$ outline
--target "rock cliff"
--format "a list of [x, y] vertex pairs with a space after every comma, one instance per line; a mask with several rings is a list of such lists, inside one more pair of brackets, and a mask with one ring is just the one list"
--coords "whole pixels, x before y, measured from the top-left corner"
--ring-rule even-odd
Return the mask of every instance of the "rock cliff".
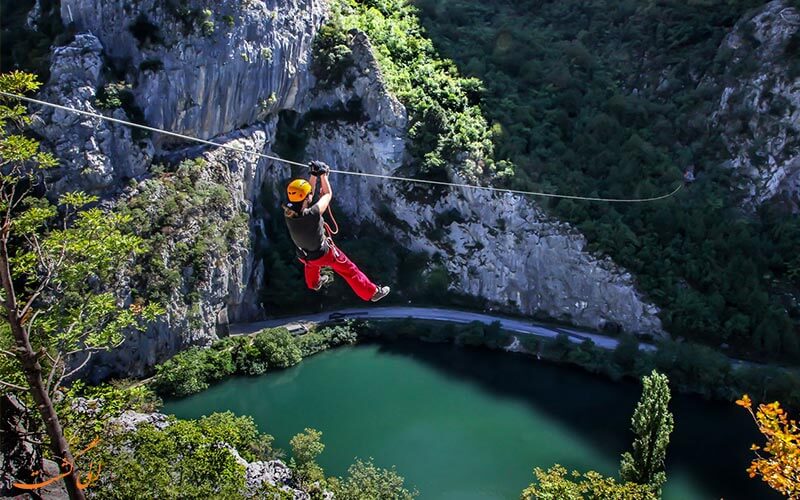
[[[451, 289], [528, 315], [539, 314], [591, 328], [613, 327], [639, 333], [661, 333], [658, 310], [637, 292], [632, 277], [608, 259], [600, 259], [586, 251], [586, 239], [566, 225], [550, 219], [536, 205], [534, 200], [511, 194], [496, 195], [484, 190], [458, 188], [452, 191], [438, 191], [433, 202], [415, 201], [401, 191], [409, 185], [351, 176], [335, 178], [336, 198], [356, 222], [373, 225], [393, 234], [400, 244], [442, 259], [452, 279]], [[360, 33], [352, 33], [352, 49], [355, 63], [346, 88], [314, 93], [310, 107], [341, 105], [360, 99], [367, 119], [362, 123], [326, 122], [314, 126], [306, 153], [309, 158], [320, 158], [343, 170], [356, 170], [392, 176], [404, 160], [406, 114], [402, 105], [387, 92], [366, 37]], [[440, 227], [445, 213], [451, 221]], [[386, 218], [387, 209], [395, 215]], [[428, 188], [416, 187], [423, 192]]]
[[[395, 173], [406, 159], [406, 111], [387, 91], [365, 36], [353, 32], [352, 48], [356, 62], [344, 84], [332, 89], [317, 88], [309, 67], [313, 37], [326, 15], [326, 4], [316, 0], [178, 2], [147, 0], [133, 4], [122, 0], [62, 0], [61, 17], [80, 31], [71, 44], [54, 48], [51, 77], [41, 95], [46, 100], [93, 111], [98, 109], [98, 93], [110, 83], [127, 85], [132, 98], [127, 107], [106, 111], [116, 117], [140, 119], [149, 125], [271, 154], [279, 110], [302, 113], [360, 102], [364, 119], [357, 122], [315, 122], [305, 156], [324, 160], [341, 169], [383, 174]], [[209, 210], [187, 207], [176, 215], [183, 223], [154, 228], [167, 239], [156, 256], [164, 268], [179, 274], [169, 294], [166, 317], [142, 334], [132, 334], [122, 348], [97, 356], [92, 378], [146, 374], [152, 366], [186, 346], [209, 343], [228, 322], [255, 319], [262, 313], [257, 296], [264, 274], [253, 253], [255, 239], [267, 244], [257, 208], [262, 190], [281, 192], [275, 181], [288, 177], [288, 168], [250, 155], [190, 146], [156, 135], [140, 138], [124, 127], [42, 108], [37, 130], [63, 162], [54, 182], [54, 193], [78, 188], [104, 195], [111, 206], [146, 194], [157, 208], [166, 198], [166, 180], [153, 173], [153, 164], [202, 157], [208, 169], [195, 180], [221, 186], [227, 196]], [[452, 278], [451, 289], [524, 314], [539, 314], [594, 328], [612, 327], [634, 332], [662, 333], [657, 309], [637, 292], [633, 278], [610, 261], [588, 253], [585, 238], [566, 225], [549, 219], [531, 199], [466, 190], [411, 196], [406, 185], [353, 176], [336, 177], [337, 197], [352, 220], [390, 232], [399, 244], [441, 259]], [[201, 239], [224, 240], [223, 227], [241, 215], [250, 234], [227, 245], [213, 244], [190, 265], [179, 255]], [[134, 278], [120, 284], [122, 298], [130, 302]]]
[[751, 16], [741, 20], [723, 41], [717, 59], [727, 60], [727, 70], [721, 83], [724, 87], [717, 112], [711, 117], [711, 124], [718, 129], [730, 155], [727, 165], [739, 174], [749, 203], [754, 207], [773, 197], [784, 201], [796, 212], [800, 207], [800, 58], [800, 11], [781, 0], [775, 0], [753, 12]]
[[76, 30], [91, 32], [102, 42], [111, 65], [133, 88], [135, 99], [147, 124], [179, 133], [209, 138], [261, 121], [270, 113], [295, 106], [298, 99], [311, 84], [312, 77], [307, 69], [314, 37], [327, 12], [327, 4], [321, 0], [258, 0], [236, 1], [191, 0], [185, 1], [146, 0], [134, 2], [126, 0], [61, 0], [61, 12], [64, 23], [74, 23]]

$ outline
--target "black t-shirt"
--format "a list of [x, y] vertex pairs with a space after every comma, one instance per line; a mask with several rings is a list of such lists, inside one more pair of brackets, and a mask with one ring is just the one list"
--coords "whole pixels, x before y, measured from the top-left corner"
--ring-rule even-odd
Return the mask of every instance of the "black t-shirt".
[[326, 253], [328, 249], [322, 217], [319, 206], [316, 204], [305, 210], [301, 214], [295, 217], [285, 216], [285, 220], [292, 239], [298, 249], [298, 255], [303, 258], [310, 259], [315, 259], [321, 257]]

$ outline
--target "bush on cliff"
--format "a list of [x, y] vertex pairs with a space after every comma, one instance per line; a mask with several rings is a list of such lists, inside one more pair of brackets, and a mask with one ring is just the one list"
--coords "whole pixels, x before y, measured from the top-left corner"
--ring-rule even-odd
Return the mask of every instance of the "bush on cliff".
[[103, 473], [100, 481], [90, 489], [97, 498], [123, 499], [130, 498], [244, 498], [245, 468], [237, 462], [229, 447], [235, 448], [244, 459], [251, 461], [266, 458], [263, 453], [259, 456], [252, 451], [272, 439], [267, 436], [260, 435], [251, 417], [237, 417], [227, 411], [197, 420], [180, 420], [170, 417], [166, 428], [160, 429], [151, 424], [140, 425], [136, 431], [105, 437], [101, 447], [90, 450], [86, 459], [103, 464]]

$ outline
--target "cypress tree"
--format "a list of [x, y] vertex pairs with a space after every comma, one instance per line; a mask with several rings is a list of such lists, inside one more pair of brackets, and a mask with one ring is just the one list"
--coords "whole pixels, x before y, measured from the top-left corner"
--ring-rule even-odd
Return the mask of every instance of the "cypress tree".
[[662, 486], [666, 480], [665, 467], [666, 450], [674, 424], [673, 416], [667, 407], [671, 396], [667, 377], [653, 370], [650, 376], [642, 377], [643, 389], [642, 396], [634, 412], [631, 422], [635, 436], [631, 452], [623, 453], [620, 468], [620, 475], [623, 481], [649, 485], [659, 497]]

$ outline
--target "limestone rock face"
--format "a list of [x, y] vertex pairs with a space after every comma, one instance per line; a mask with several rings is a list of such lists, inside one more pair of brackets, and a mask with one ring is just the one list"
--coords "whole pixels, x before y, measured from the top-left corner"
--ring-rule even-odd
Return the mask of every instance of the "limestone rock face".
[[[777, 198], [789, 204], [796, 213], [800, 208], [800, 68], [796, 63], [800, 48], [800, 11], [781, 0], [776, 0], [766, 4], [750, 18], [742, 19], [722, 42], [720, 51], [730, 54], [729, 68], [718, 110], [712, 117], [712, 124], [719, 129], [731, 157], [727, 164], [739, 174], [750, 205], [755, 207], [767, 200]], [[754, 65], [745, 77], [736, 76], [736, 68], [749, 63]]]
[[[61, 17], [80, 31], [71, 44], [54, 49], [51, 78], [39, 97], [60, 104], [96, 112], [97, 91], [111, 82], [126, 81], [145, 124], [249, 150], [271, 154], [279, 112], [343, 108], [359, 101], [363, 117], [356, 121], [318, 123], [307, 146], [306, 156], [324, 160], [341, 169], [384, 175], [396, 173], [406, 159], [407, 110], [387, 91], [365, 35], [352, 32], [354, 65], [341, 86], [319, 89], [309, 68], [313, 38], [328, 11], [322, 0], [189, 0], [183, 1], [61, 0]], [[661, 332], [656, 308], [639, 295], [630, 274], [587, 252], [585, 239], [567, 226], [548, 219], [532, 200], [478, 191], [452, 191], [434, 201], [418, 201], [407, 185], [367, 178], [339, 175], [335, 179], [337, 197], [353, 220], [394, 234], [399, 245], [440, 257], [452, 277], [451, 289], [524, 314], [541, 314], [597, 329], [611, 324], [632, 332]], [[236, 242], [208, 250], [199, 265], [208, 272], [199, 281], [190, 267], [175, 269], [182, 276], [165, 305], [166, 315], [143, 332], [132, 332], [120, 348], [96, 354], [89, 368], [91, 381], [116, 376], [147, 376], [155, 365], [186, 347], [212, 343], [230, 322], [258, 319], [263, 314], [257, 297], [265, 273], [253, 248], [257, 237], [267, 246], [257, 206], [264, 183], [270, 180], [273, 193], [281, 191], [278, 181], [290, 175], [287, 167], [250, 154], [192, 146], [156, 135], [149, 139], [135, 139], [129, 128], [52, 109], [40, 109], [36, 129], [63, 163], [53, 180], [53, 193], [81, 189], [102, 195], [109, 206], [138, 194], [151, 179], [152, 164], [202, 156], [208, 168], [200, 177], [223, 187], [231, 199], [207, 213], [187, 211], [181, 225], [171, 231], [161, 260], [171, 270], [179, 251], [211, 225], [221, 228], [235, 216], [244, 216], [250, 234]], [[127, 277], [116, 285], [125, 306], [131, 302], [133, 285]], [[154, 206], [165, 197], [161, 188], [151, 190]], [[130, 119], [122, 109], [115, 109], [112, 116]], [[439, 223], [446, 212], [452, 222]]]
[[[52, 175], [50, 194], [56, 195], [69, 190], [81, 190], [100, 195], [107, 195], [119, 190], [127, 180], [144, 174], [153, 156], [153, 147], [149, 140], [134, 141], [130, 127], [49, 107], [32, 106], [38, 118], [33, 121], [33, 127], [45, 140], [59, 160], [60, 166]], [[103, 46], [93, 34], [84, 33], [76, 36], [73, 42], [66, 46], [55, 48], [52, 56], [50, 80], [38, 97], [42, 100], [93, 113], [99, 112], [94, 103], [104, 64], [102, 56]], [[117, 119], [126, 120], [130, 119], [122, 109], [117, 109], [110, 115]]]
[[32, 482], [33, 474], [42, 469], [42, 459], [41, 450], [30, 441], [25, 439], [28, 429], [32, 429], [29, 411], [25, 405], [15, 396], [11, 393], [0, 396], [0, 432], [3, 437], [0, 441], [0, 489], [0, 495], [6, 496], [23, 493], [13, 486], [13, 482]]
[[[448, 192], [433, 202], [418, 202], [400, 192], [407, 184], [345, 175], [334, 178], [337, 200], [355, 221], [380, 228], [393, 234], [401, 245], [442, 258], [452, 279], [451, 290], [483, 298], [499, 306], [525, 314], [541, 314], [590, 328], [619, 327], [631, 333], [662, 333], [657, 307], [647, 301], [637, 292], [633, 278], [609, 259], [598, 258], [586, 251], [586, 239], [567, 225], [549, 219], [531, 199], [509, 194], [497, 195], [487, 191], [460, 188]], [[355, 99], [364, 102], [365, 120], [359, 123], [324, 123], [316, 125], [306, 151], [309, 158], [319, 158], [342, 170], [362, 171], [374, 174], [391, 175], [401, 166], [405, 155], [405, 109], [386, 90], [365, 37], [355, 35], [352, 48], [356, 65], [346, 87], [317, 94], [310, 106], [344, 104]], [[452, 221], [440, 226], [443, 213]]]
[[[182, 7], [169, 7], [179, 2], [65, 1], [61, 3], [63, 19], [82, 30], [68, 46], [54, 48], [51, 67], [51, 78], [38, 97], [50, 102], [95, 113], [110, 113], [115, 119], [132, 120], [123, 109], [103, 110], [97, 107], [98, 90], [115, 79], [108, 72], [123, 73], [146, 124], [215, 140], [247, 151], [270, 152], [278, 110], [297, 105], [314, 80], [307, 68], [313, 37], [325, 12], [326, 3], [315, 1], [182, 2]], [[180, 246], [197, 239], [200, 229], [219, 226], [236, 217], [243, 217], [252, 234], [262, 233], [260, 216], [253, 218], [253, 206], [260, 194], [263, 175], [271, 166], [254, 156], [193, 146], [167, 144], [157, 133], [150, 139], [139, 139], [125, 126], [46, 107], [33, 107], [38, 112], [34, 127], [61, 162], [49, 180], [49, 197], [68, 191], [81, 190], [101, 196], [108, 207], [136, 195], [149, 177], [152, 164], [202, 156], [210, 169], [203, 175], [224, 187], [232, 199], [213, 213], [189, 213], [162, 256], [168, 267]], [[130, 332], [122, 346], [109, 352], [96, 353], [81, 376], [97, 381], [113, 376], [147, 376], [155, 365], [188, 346], [206, 345], [219, 337], [229, 322], [258, 319], [264, 314], [256, 296], [263, 280], [263, 269], [254, 255], [250, 236], [228, 246], [208, 252], [201, 264], [210, 274], [191, 285], [192, 269], [180, 269], [182, 283], [174, 289], [165, 307], [167, 314], [142, 332]], [[114, 285], [126, 306], [132, 300], [130, 279]], [[162, 189], [154, 189], [152, 202], [155, 207], [165, 194]], [[186, 17], [174, 9], [187, 9]]]
[[308, 500], [311, 498], [308, 493], [294, 487], [295, 481], [292, 471], [286, 464], [279, 460], [273, 460], [271, 461], [261, 461], [249, 463], [244, 462], [246, 469], [246, 482], [248, 493], [248, 497], [258, 497], [258, 491], [266, 485], [272, 486], [280, 490], [291, 494], [295, 500]]
[[90, 31], [106, 46], [106, 54], [114, 66], [122, 69], [128, 82], [134, 84], [134, 94], [147, 124], [179, 133], [209, 138], [255, 123], [274, 111], [293, 107], [313, 79], [308, 69], [312, 41], [327, 12], [327, 3], [321, 0], [195, 0], [166, 2], [159, 0], [61, 0], [61, 14], [65, 24], [73, 22], [79, 31]]
[[[228, 323], [259, 318], [261, 311], [258, 301], [258, 293], [263, 277], [263, 267], [253, 254], [252, 235], [258, 233], [261, 220], [254, 212], [254, 201], [269, 170], [269, 162], [248, 154], [219, 149], [204, 151], [191, 149], [182, 151], [182, 155], [190, 158], [201, 157], [205, 165], [196, 182], [206, 185], [224, 186], [227, 200], [212, 210], [186, 209], [180, 227], [170, 229], [170, 242], [159, 256], [167, 269], [178, 266], [176, 256], [182, 249], [204, 243], [209, 250], [195, 264], [181, 269], [182, 285], [173, 290], [165, 306], [166, 314], [162, 319], [149, 325], [144, 332], [130, 332], [121, 346], [111, 351], [96, 353], [89, 371], [91, 380], [102, 380], [112, 376], [147, 376], [153, 367], [181, 350], [194, 345], [208, 345], [224, 333]], [[275, 119], [216, 139], [220, 143], [247, 151], [270, 152], [269, 145], [274, 137]], [[147, 191], [150, 197], [150, 209], [157, 211], [167, 195], [163, 186], [154, 179], [147, 179], [123, 195], [123, 199], [138, 196], [146, 183], [156, 187]], [[238, 217], [244, 217], [244, 232], [232, 240], [226, 228]], [[203, 235], [224, 239], [222, 244], [209, 244], [198, 240]], [[131, 284], [129, 279], [121, 288], [120, 295], [130, 299]], [[197, 269], [203, 270], [203, 275], [196, 275]]]
[[109, 421], [109, 426], [116, 433], [128, 433], [136, 431], [139, 427], [146, 424], [151, 425], [160, 430], [165, 428], [170, 425], [167, 415], [156, 413], [142, 413], [128, 410], [119, 416], [114, 418]]

